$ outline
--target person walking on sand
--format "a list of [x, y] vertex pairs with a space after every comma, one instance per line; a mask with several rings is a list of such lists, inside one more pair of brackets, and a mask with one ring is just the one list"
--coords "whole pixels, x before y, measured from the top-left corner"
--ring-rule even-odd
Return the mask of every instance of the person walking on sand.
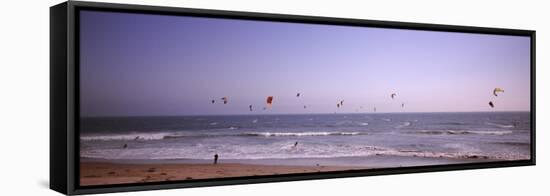
[[217, 164], [218, 160], [218, 156], [217, 152], [214, 156], [214, 164]]

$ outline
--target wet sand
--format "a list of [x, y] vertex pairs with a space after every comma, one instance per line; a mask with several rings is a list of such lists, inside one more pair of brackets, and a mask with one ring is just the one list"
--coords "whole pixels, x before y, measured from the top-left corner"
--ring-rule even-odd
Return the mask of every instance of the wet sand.
[[341, 171], [359, 169], [369, 169], [364, 167], [317, 166], [291, 166], [269, 165], [240, 164], [236, 163], [212, 164], [136, 164], [114, 163], [92, 162], [82, 162], [80, 165], [80, 186], [95, 185], [118, 184], [169, 181], [217, 178], [234, 177], [271, 175], [297, 173], [308, 173], [332, 171]]

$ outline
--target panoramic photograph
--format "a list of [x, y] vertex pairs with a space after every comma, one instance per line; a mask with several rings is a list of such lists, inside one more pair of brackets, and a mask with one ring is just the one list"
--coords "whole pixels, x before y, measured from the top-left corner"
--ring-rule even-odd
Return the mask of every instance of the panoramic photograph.
[[530, 37], [501, 35], [279, 22], [81, 10], [80, 14], [79, 61], [79, 146], [79, 185], [85, 186], [176, 181], [298, 174], [408, 167], [523, 160], [530, 160], [530, 114]]

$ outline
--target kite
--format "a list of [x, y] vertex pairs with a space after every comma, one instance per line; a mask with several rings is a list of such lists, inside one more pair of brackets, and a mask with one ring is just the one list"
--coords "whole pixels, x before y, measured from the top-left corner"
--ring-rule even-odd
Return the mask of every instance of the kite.
[[212, 101], [211, 99], [211, 103], [214, 104], [215, 102], [214, 98]]
[[492, 101], [491, 101], [487, 104], [489, 104], [491, 108], [494, 108], [494, 105]]
[[296, 97], [300, 97], [300, 93], [297, 93]]
[[227, 104], [228, 102], [228, 98], [226, 97], [222, 97], [221, 100], [223, 100], [224, 104]]
[[498, 92], [502, 92], [503, 94], [504, 90], [500, 88], [495, 88], [493, 91], [494, 96], [498, 96], [497, 93]]
[[249, 105], [249, 110], [252, 111], [252, 105]]
[[390, 96], [393, 100], [396, 95], [396, 93], [392, 93]]
[[275, 97], [271, 96], [268, 96], [266, 100], [267, 105], [270, 109], [272, 106], [273, 98]]

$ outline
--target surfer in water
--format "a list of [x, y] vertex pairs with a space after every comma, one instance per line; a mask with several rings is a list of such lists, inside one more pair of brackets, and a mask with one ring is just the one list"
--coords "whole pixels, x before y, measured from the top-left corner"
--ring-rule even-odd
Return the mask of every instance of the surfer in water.
[[296, 141], [291, 148], [292, 150], [296, 150], [297, 149], [298, 141]]

